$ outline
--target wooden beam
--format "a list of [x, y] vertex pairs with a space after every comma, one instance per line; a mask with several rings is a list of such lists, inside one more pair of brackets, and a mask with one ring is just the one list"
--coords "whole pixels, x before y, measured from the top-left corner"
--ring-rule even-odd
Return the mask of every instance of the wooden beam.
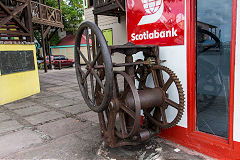
[[28, 1], [26, 0], [15, 0], [18, 2], [24, 3]]
[[49, 15], [48, 20], [52, 20], [51, 19], [52, 16], [56, 22], [56, 17], [57, 16], [53, 17], [55, 15], [55, 11], [56, 10], [52, 11], [53, 12]]
[[33, 24], [34, 23], [40, 24], [47, 25], [54, 27], [64, 28], [64, 25], [60, 22], [49, 21], [44, 19], [41, 19], [33, 17], [32, 20]]
[[52, 71], [52, 59], [51, 55], [50, 42], [48, 40], [47, 44], [47, 48], [49, 59], [49, 67]]
[[43, 39], [45, 39], [47, 36], [51, 28], [51, 26], [48, 26], [43, 35]]
[[31, 5], [31, 0], [27, 0], [28, 5], [25, 9], [24, 15], [24, 19], [26, 27], [29, 29], [30, 37], [27, 37], [27, 41], [33, 42], [34, 40], [33, 29], [32, 20]]
[[0, 23], [0, 28], [12, 19], [16, 22], [16, 26], [17, 25], [26, 32], [29, 33], [31, 32], [24, 26], [25, 25], [21, 23], [20, 20], [17, 19], [16, 16], [19, 12], [23, 10], [28, 4], [29, 3], [26, 3], [21, 6], [20, 6], [13, 10], [13, 12], [12, 12], [1, 2], [0, 1], [0, 6], [5, 12], [6, 13], [10, 16], [7, 17], [2, 19]]
[[122, 11], [126, 11], [125, 10], [121, 3], [117, 0], [115, 0], [115, 1], [121, 9]]
[[45, 26], [41, 25], [41, 35], [42, 39], [41, 44], [42, 42], [42, 48], [44, 60], [44, 68], [45, 72], [47, 72], [47, 68], [46, 59], [46, 50], [45, 39], [43, 38], [44, 36], [43, 37], [44, 33], [44, 27]]
[[18, 7], [12, 12], [0, 1], [0, 6], [6, 14], [10, 15], [9, 16], [4, 18], [0, 21], [0, 27], [1, 29], [2, 25], [4, 25], [8, 22], [16, 15], [25, 8], [28, 4], [26, 3]]
[[61, 9], [61, 0], [58, 0], [58, 5], [60, 11]]

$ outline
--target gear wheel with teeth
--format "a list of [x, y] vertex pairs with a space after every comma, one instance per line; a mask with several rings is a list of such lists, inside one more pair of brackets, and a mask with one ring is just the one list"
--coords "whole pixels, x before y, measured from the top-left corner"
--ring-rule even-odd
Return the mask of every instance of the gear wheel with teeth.
[[[170, 128], [174, 126], [180, 121], [184, 111], [184, 92], [181, 83], [175, 73], [168, 68], [164, 66], [158, 65], [154, 65], [156, 66], [149, 67], [147, 77], [146, 75], [142, 78], [146, 80], [144, 81], [145, 82], [139, 81], [139, 87], [142, 88], [147, 88], [146, 84], [147, 78], [150, 74], [152, 74], [153, 80], [155, 86], [153, 87], [159, 87], [163, 90], [165, 94], [164, 101], [163, 105], [154, 107], [155, 108], [145, 109], [143, 110], [145, 118], [149, 121], [150, 121], [151, 126], [153, 124], [156, 128], [160, 128], [165, 129]], [[177, 90], [178, 94], [177, 100], [172, 100], [170, 99], [168, 91], [171, 85], [175, 85], [175, 86]], [[177, 111], [175, 117], [168, 117], [165, 110], [171, 107], [173, 108]], [[166, 74], [170, 76], [165, 80], [167, 81], [164, 81]]]

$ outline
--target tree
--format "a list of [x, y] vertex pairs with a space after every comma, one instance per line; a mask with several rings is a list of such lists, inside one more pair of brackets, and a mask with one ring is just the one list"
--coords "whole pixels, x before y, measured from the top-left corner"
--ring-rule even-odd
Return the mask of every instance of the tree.
[[[77, 31], [78, 25], [82, 22], [83, 18], [83, 12], [84, 14], [83, 7], [83, 0], [61, 0], [61, 6], [63, 22], [64, 26], [64, 30], [69, 32], [74, 33]], [[56, 8], [58, 7], [58, 3], [57, 0], [47, 0], [46, 3], [48, 5]]]
[[[61, 0], [62, 19], [63, 20], [64, 30], [73, 34], [77, 31], [78, 27], [78, 25], [82, 22], [83, 18], [83, 12], [84, 14], [83, 5], [83, 0]], [[56, 8], [58, 8], [58, 0], [46, 0], [46, 5]], [[56, 46], [55, 45], [60, 41], [60, 37], [57, 35], [59, 34], [55, 34], [50, 41], [50, 45]], [[36, 38], [40, 36], [40, 32], [35, 32], [34, 34]]]
[[83, 18], [83, 12], [84, 14], [83, 7], [83, 1], [81, 0], [70, 0], [66, 2], [65, 1], [61, 1], [63, 2], [61, 6], [62, 10], [63, 22], [64, 26], [64, 30], [68, 31], [72, 33], [75, 33], [77, 31], [78, 27], [78, 25], [82, 22]]

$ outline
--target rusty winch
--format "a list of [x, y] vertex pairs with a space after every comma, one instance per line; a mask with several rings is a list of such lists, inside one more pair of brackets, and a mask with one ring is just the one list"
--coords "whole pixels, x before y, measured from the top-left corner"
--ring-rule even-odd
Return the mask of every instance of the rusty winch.
[[[105, 142], [111, 147], [115, 147], [127, 145], [135, 145], [147, 140], [151, 137], [159, 133], [162, 129], [166, 129], [175, 126], [180, 120], [183, 114], [184, 108], [184, 95], [181, 83], [173, 71], [160, 64], [164, 61], [159, 60], [159, 51], [158, 46], [152, 45], [136, 45], [129, 43], [124, 45], [112, 46], [108, 46], [102, 33], [98, 26], [90, 22], [83, 22], [80, 26], [77, 33], [75, 44], [75, 63], [77, 78], [82, 95], [86, 103], [90, 109], [98, 113], [100, 129]], [[111, 58], [113, 54], [125, 54], [125, 63], [113, 63]], [[144, 59], [133, 60], [133, 55], [142, 52]]]

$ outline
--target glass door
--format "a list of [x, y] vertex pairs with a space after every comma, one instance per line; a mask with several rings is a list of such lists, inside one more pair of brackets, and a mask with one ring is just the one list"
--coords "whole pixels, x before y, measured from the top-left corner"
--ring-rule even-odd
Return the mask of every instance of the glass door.
[[196, 14], [196, 84], [196, 130], [225, 138], [228, 138], [229, 102], [230, 67], [231, 26], [232, 14], [232, 0], [196, 0], [197, 7]]

